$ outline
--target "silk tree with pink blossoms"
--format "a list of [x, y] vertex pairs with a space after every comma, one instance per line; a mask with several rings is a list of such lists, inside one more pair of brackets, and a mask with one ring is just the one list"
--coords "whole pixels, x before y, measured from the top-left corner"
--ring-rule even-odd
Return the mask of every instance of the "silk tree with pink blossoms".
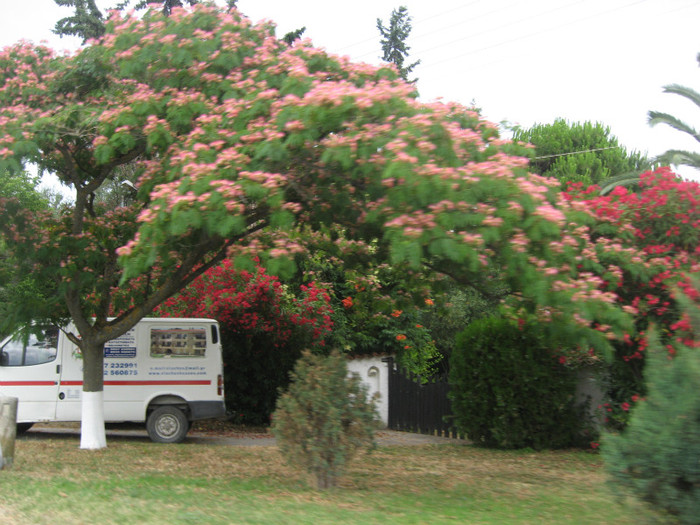
[[[3, 233], [30, 270], [55, 282], [57, 294], [52, 316], [73, 319], [78, 333], [70, 335], [84, 355], [84, 393], [102, 393], [103, 346], [224, 257], [233, 258], [237, 267], [251, 266], [255, 256], [273, 272], [289, 267], [299, 247], [287, 234], [303, 225], [310, 231], [338, 227], [351, 242], [380, 241], [379, 253], [394, 265], [440, 272], [476, 289], [487, 290], [494, 279], [511, 290], [508, 302], [520, 317], [546, 321], [553, 334], [571, 345], [602, 350], [631, 327], [629, 315], [615, 305], [615, 295], [600, 288], [623, 265], [649, 271], [634, 253], [614, 250], [591, 239], [586, 225], [590, 215], [562, 197], [556, 181], [529, 174], [522, 146], [499, 140], [496, 126], [481, 119], [478, 113], [455, 104], [419, 102], [413, 86], [402, 81], [394, 69], [351, 62], [348, 58], [330, 55], [304, 40], [290, 47], [275, 37], [272, 23], [255, 24], [234, 11], [199, 4], [190, 11], [175, 8], [168, 18], [155, 9], [139, 17], [112, 13], [103, 36], [73, 56], [58, 56], [46, 48], [21, 42], [0, 52], [0, 168], [15, 168], [32, 161], [76, 189], [75, 201], [60, 219], [27, 214], [9, 202], [3, 202]], [[138, 195], [129, 206], [100, 210], [93, 195], [128, 164], [138, 171]], [[82, 438], [81, 448], [100, 448], [106, 445], [103, 431]], [[83, 419], [83, 429], [104, 427], [93, 413]], [[124, 290], [134, 290], [128, 302], [120, 303]]]

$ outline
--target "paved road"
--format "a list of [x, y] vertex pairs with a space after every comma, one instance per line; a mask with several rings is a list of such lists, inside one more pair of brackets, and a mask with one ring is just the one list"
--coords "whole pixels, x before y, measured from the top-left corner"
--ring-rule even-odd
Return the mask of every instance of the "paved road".
[[[183, 442], [188, 443], [202, 443], [218, 445], [241, 446], [272, 446], [276, 444], [274, 437], [264, 434], [237, 434], [232, 436], [222, 435], [215, 435], [191, 432]], [[467, 441], [450, 438], [386, 430], [379, 430], [376, 435], [378, 446], [410, 446], [434, 444], [465, 444]], [[41, 439], [48, 436], [67, 435], [79, 437], [80, 433], [79, 426], [56, 426], [44, 424], [37, 424], [20, 439]], [[108, 428], [107, 433], [108, 440], [116, 439], [149, 440], [145, 429], [135, 428]]]

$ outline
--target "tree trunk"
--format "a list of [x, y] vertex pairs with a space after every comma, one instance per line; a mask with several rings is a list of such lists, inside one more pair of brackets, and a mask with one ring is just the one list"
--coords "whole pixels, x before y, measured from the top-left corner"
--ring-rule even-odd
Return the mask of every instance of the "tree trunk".
[[83, 358], [83, 386], [81, 416], [81, 449], [99, 449], [107, 447], [104, 417], [104, 397], [103, 393], [104, 385], [103, 372], [104, 364], [104, 343], [99, 344], [89, 340], [83, 340], [82, 348]]

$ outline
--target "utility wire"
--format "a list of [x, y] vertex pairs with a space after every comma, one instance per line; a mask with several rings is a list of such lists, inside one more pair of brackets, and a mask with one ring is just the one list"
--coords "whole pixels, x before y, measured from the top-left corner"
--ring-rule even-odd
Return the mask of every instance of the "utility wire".
[[[447, 46], [452, 46], [457, 43], [507, 28], [514, 25], [521, 25], [524, 23], [543, 16], [586, 2], [586, 0], [577, 0], [577, 1], [567, 4], [545, 11], [536, 13], [530, 16], [512, 21], [502, 25], [488, 29], [479, 33], [473, 34], [450, 41], [427, 49], [421, 51], [428, 52]], [[639, 0], [643, 2], [647, 0]], [[499, 10], [488, 13], [497, 12]]]
[[607, 147], [585, 150], [577, 151], [573, 152], [561, 153], [549, 155], [535, 157], [530, 160], [538, 160], [557, 157], [584, 153], [588, 153], [606, 150], [615, 149], [621, 148], [621, 146], [611, 146]]
[[[492, 45], [483, 47], [478, 49], [474, 49], [456, 56], [429, 63], [420, 68], [422, 70], [450, 61], [479, 52], [484, 51], [516, 42], [522, 40], [554, 31], [570, 25], [595, 18], [637, 5], [645, 2], [648, 0], [637, 0], [637, 1], [605, 11], [596, 13], [589, 16], [568, 21], [549, 28], [534, 32], [508, 40], [502, 41]], [[471, 37], [460, 39], [444, 45], [452, 45], [457, 42], [464, 40]], [[430, 49], [430, 51], [443, 47], [442, 45]]]

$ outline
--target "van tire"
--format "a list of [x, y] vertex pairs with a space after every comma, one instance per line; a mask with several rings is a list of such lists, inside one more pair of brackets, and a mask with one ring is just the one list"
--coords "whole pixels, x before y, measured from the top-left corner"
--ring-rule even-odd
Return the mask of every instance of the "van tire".
[[181, 410], [176, 407], [168, 405], [164, 405], [159, 407], [152, 411], [148, 417], [146, 426], [149, 437], [152, 441], [160, 443], [178, 443], [183, 441], [189, 429], [189, 422], [186, 416]]

